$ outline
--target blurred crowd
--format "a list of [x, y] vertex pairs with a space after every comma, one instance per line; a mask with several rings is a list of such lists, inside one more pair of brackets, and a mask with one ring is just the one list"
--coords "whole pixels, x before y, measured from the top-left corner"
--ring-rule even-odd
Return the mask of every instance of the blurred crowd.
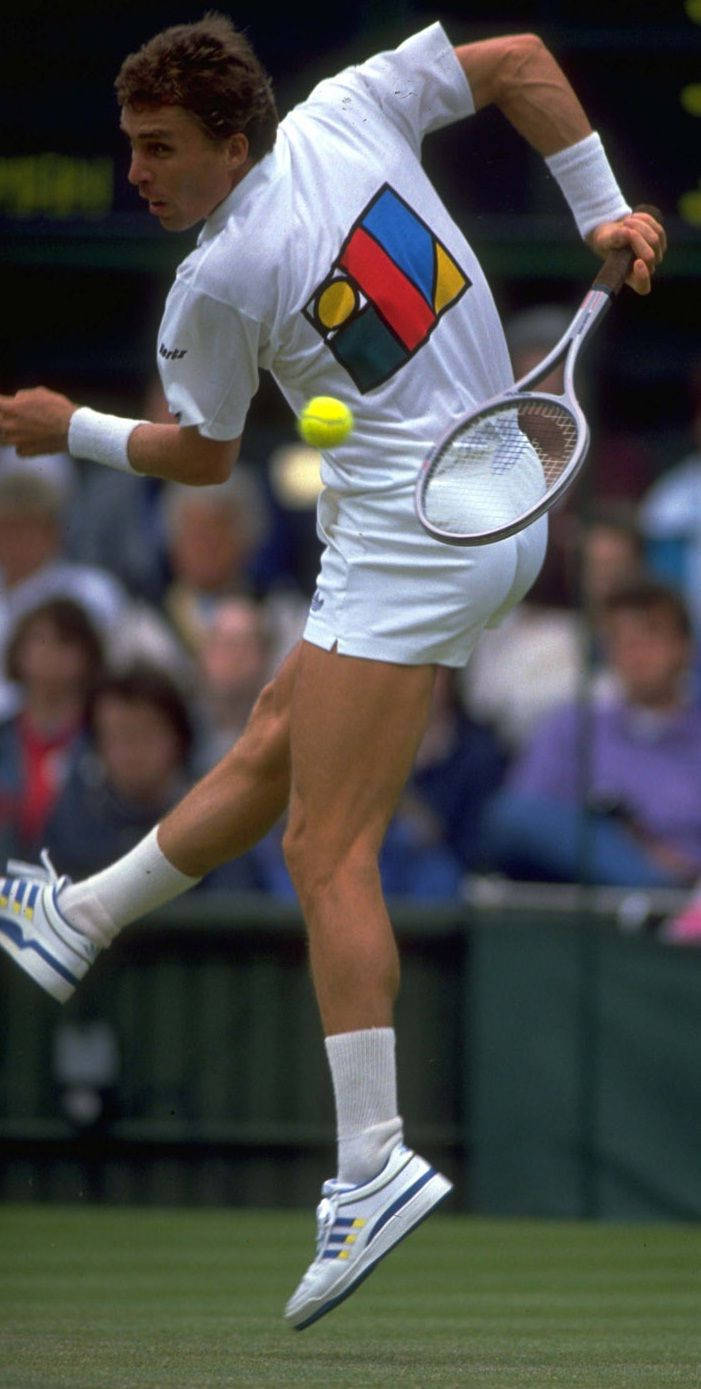
[[[119, 473], [58, 455], [28, 461], [0, 448], [0, 856], [33, 861], [46, 846], [60, 872], [82, 878], [130, 848], [237, 738], [263, 685], [303, 631], [318, 555], [314, 518], [319, 463], [313, 452], [284, 444], [263, 468], [240, 462], [225, 485], [192, 489]], [[701, 372], [692, 375], [687, 455], [667, 458], [652, 480], [637, 464], [637, 440], [596, 442], [622, 466], [599, 466], [592, 499], [572, 496], [552, 516], [550, 554], [535, 588], [499, 627], [485, 632], [465, 671], [439, 670], [431, 713], [412, 776], [388, 832], [380, 866], [387, 895], [450, 901], [463, 894], [475, 873], [545, 882], [587, 882], [619, 886], [691, 888], [701, 873]], [[282, 824], [251, 852], [210, 875], [200, 888], [266, 892], [285, 899], [294, 896], [281, 851]], [[547, 351], [564, 327], [557, 310], [541, 309], [514, 319], [510, 340], [517, 376]], [[166, 418], [156, 386], [145, 401], [144, 418]]]

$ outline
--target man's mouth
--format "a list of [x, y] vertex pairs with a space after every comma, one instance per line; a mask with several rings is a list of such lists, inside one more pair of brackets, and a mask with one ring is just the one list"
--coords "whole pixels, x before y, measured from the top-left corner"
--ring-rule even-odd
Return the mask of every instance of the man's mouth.
[[157, 215], [162, 212], [166, 205], [165, 201], [157, 197], [154, 197], [148, 194], [141, 194], [142, 198], [147, 202], [149, 212]]

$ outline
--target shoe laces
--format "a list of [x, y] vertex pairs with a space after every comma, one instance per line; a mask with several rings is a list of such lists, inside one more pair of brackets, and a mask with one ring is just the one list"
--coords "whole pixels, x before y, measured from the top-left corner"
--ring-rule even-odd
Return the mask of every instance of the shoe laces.
[[8, 859], [6, 869], [8, 875], [14, 877], [21, 877], [46, 884], [52, 886], [58, 883], [59, 877], [51, 861], [49, 852], [45, 847], [40, 854], [41, 866], [24, 862], [20, 860]]
[[323, 1251], [330, 1231], [335, 1221], [337, 1203], [325, 1195], [318, 1205], [316, 1213], [317, 1221], [316, 1256], [319, 1257]]

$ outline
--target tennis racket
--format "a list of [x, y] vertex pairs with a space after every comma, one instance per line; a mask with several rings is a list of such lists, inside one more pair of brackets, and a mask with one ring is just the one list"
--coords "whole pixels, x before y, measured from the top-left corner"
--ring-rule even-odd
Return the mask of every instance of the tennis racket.
[[[574, 372], [581, 351], [624, 284], [635, 257], [629, 247], [610, 252], [563, 336], [543, 361], [509, 389], [466, 416], [439, 441], [421, 467], [415, 491], [415, 509], [420, 523], [434, 538], [460, 547], [492, 543], [522, 530], [551, 507], [574, 480], [586, 459], [589, 443], [589, 427], [575, 393]], [[561, 395], [532, 389], [564, 360], [564, 389]], [[661, 219], [658, 210], [643, 204], [635, 209]]]

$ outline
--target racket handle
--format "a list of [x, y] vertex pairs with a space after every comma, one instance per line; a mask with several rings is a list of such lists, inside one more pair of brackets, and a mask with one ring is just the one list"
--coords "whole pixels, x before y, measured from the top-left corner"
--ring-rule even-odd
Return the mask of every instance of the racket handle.
[[[623, 247], [610, 252], [603, 264], [592, 285], [592, 289], [602, 289], [613, 295], [617, 295], [623, 286], [629, 273], [635, 258], [634, 254], [629, 247]], [[654, 206], [644, 203], [636, 206], [633, 211], [647, 213], [658, 221], [662, 220], [660, 211]]]

